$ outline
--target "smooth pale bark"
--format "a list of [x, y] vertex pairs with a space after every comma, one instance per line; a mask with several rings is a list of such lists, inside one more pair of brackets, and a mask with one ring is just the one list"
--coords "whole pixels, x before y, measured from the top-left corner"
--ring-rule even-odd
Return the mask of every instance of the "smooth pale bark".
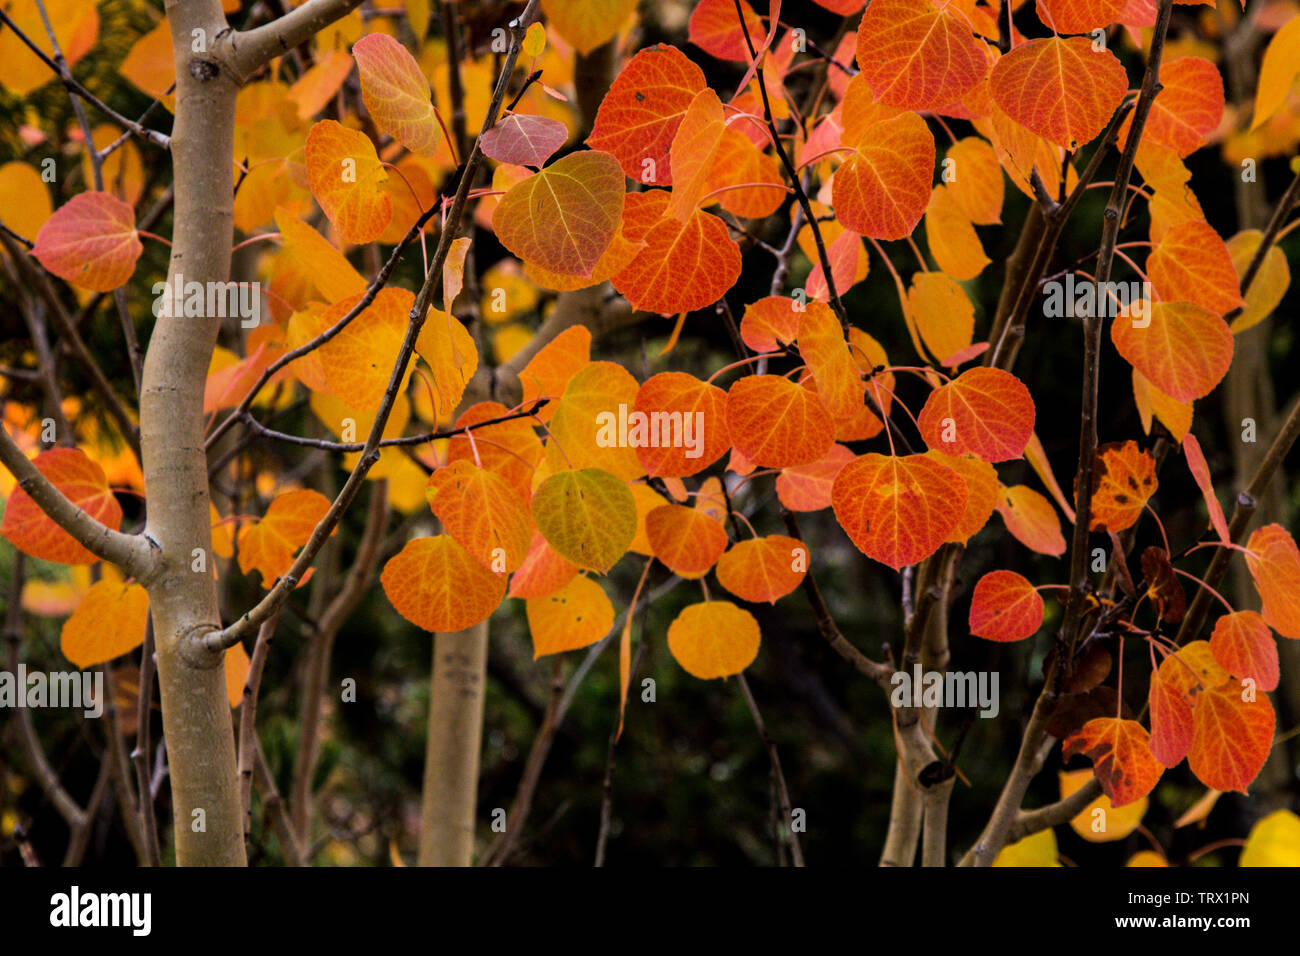
[[473, 854], [488, 645], [488, 624], [484, 622], [462, 632], [435, 634], [428, 735], [423, 787], [419, 857], [419, 866], [470, 866]]

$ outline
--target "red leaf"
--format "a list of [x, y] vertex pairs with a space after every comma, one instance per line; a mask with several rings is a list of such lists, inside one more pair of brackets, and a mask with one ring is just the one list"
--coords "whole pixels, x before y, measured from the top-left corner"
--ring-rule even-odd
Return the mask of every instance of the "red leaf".
[[972, 635], [999, 642], [1012, 642], [1031, 637], [1041, 625], [1044, 612], [1043, 600], [1030, 582], [1019, 574], [1004, 569], [986, 573], [975, 586], [969, 616], [969, 627]]
[[1164, 769], [1151, 753], [1148, 731], [1135, 721], [1109, 717], [1090, 720], [1079, 733], [1066, 740], [1061, 754], [1066, 758], [1082, 753], [1092, 761], [1095, 775], [1114, 807], [1118, 808], [1142, 798], [1153, 790]]
[[130, 205], [106, 192], [84, 192], [75, 196], [52, 214], [39, 229], [32, 252], [47, 270], [77, 286], [99, 292], [109, 292], [121, 286], [130, 279], [142, 250], [134, 223], [134, 213]]

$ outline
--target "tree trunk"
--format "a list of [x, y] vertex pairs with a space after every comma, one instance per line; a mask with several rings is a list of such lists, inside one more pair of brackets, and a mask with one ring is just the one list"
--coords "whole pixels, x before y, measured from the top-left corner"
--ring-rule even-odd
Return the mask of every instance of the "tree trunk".
[[[186, 638], [221, 626], [217, 594], [212, 574], [207, 461], [204, 449], [203, 395], [209, 362], [220, 325], [219, 318], [170, 316], [165, 308], [154, 327], [143, 370], [140, 416], [143, 472], [148, 493], [147, 534], [160, 550], [159, 572], [148, 587], [157, 643], [158, 671], [172, 792], [176, 857], [178, 865], [245, 865], [245, 858], [231, 716], [225, 689], [223, 655], [197, 650]], [[199, 35], [208, 49], [226, 27], [220, 0], [169, 0], [167, 6], [177, 72], [175, 122], [171, 141], [175, 191], [174, 232], [168, 283], [227, 281], [232, 241], [232, 158], [236, 81], [207, 54], [191, 52]], [[203, 554], [202, 572], [192, 570], [196, 548]]]
[[473, 854], [488, 645], [488, 625], [485, 621], [465, 631], [435, 635], [428, 732], [424, 777], [418, 862], [420, 866], [470, 866]]

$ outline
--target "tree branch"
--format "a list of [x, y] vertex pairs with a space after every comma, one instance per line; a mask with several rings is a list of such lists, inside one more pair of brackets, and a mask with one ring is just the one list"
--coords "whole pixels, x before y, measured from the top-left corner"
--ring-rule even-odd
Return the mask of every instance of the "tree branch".
[[235, 32], [230, 35], [229, 43], [233, 56], [229, 61], [235, 70], [238, 82], [242, 85], [250, 75], [269, 64], [271, 60], [308, 41], [327, 26], [345, 16], [361, 4], [361, 0], [308, 0], [306, 2], [271, 22], [246, 32]]

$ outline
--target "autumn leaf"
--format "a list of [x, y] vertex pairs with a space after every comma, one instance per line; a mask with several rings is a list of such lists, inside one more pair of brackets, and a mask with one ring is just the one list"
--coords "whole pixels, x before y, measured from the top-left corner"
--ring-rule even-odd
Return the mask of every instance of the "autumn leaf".
[[547, 117], [524, 114], [511, 114], [499, 120], [482, 138], [481, 147], [483, 154], [500, 162], [537, 167], [541, 167], [551, 155], [568, 141], [569, 133], [563, 123]]
[[1213, 228], [1203, 221], [1188, 221], [1172, 226], [1162, 237], [1148, 259], [1146, 266], [1152, 285], [1160, 300], [1190, 302], [1221, 315], [1244, 304], [1239, 291], [1237, 274], [1228, 247]]
[[0, 165], [0, 208], [5, 209], [4, 220], [6, 227], [23, 236], [35, 236], [53, 213], [48, 188], [38, 171], [31, 165], [17, 160]]
[[834, 481], [843, 467], [855, 458], [853, 452], [843, 445], [833, 444], [823, 457], [807, 464], [784, 468], [776, 478], [776, 488], [779, 500], [788, 509], [799, 512], [816, 511], [832, 506], [831, 493]]
[[1216, 620], [1210, 640], [1210, 650], [1214, 658], [1227, 673], [1236, 677], [1253, 679], [1261, 691], [1272, 691], [1277, 688], [1280, 677], [1278, 650], [1270, 629], [1264, 618], [1259, 613], [1247, 610], [1222, 615]]
[[749, 459], [758, 466], [783, 468], [816, 462], [829, 450], [834, 441], [834, 423], [823, 401], [814, 393], [795, 384], [780, 376], [768, 375], [750, 375], [737, 380], [728, 392], [726, 410], [728, 432], [734, 445]]
[[710, 173], [714, 165], [715, 157], [726, 129], [721, 101], [713, 90], [707, 89], [698, 92], [682, 119], [671, 145], [669, 153], [673, 185], [665, 215], [682, 222], [686, 221], [700, 204], [707, 190]]
[[[1115, 808], [1108, 797], [1104, 793], [1086, 807], [1070, 821], [1071, 828], [1082, 838], [1090, 842], [1117, 842], [1125, 839], [1137, 829], [1148, 808], [1148, 800], [1144, 797], [1119, 809]], [[1075, 771], [1062, 771], [1058, 773], [1061, 799], [1065, 799], [1083, 787], [1093, 775], [1092, 771], [1084, 769]]]
[[687, 23], [690, 41], [718, 59], [746, 62], [749, 58], [746, 33], [754, 50], [762, 49], [765, 37], [765, 31], [757, 15], [746, 0], [739, 0], [739, 9], [743, 15], [744, 27], [742, 32], [741, 21], [737, 14], [736, 0], [700, 0]]
[[1300, 73], [1300, 18], [1292, 17], [1274, 35], [1267, 46], [1261, 66], [1255, 99], [1253, 116], [1250, 129], [1254, 131], [1277, 112], [1284, 104], [1296, 78]]
[[541, 6], [548, 25], [581, 54], [588, 54], [618, 34], [626, 24], [637, 6], [636, 0], [542, 0]]
[[1268, 625], [1285, 637], [1300, 639], [1300, 553], [1292, 536], [1279, 524], [1270, 524], [1256, 530], [1247, 542], [1246, 563], [1262, 602], [1262, 614]]
[[1211, 523], [1222, 542], [1232, 543], [1225, 515], [1214, 491], [1208, 465], [1198, 441], [1194, 435], [1188, 434], [1183, 439], [1182, 448], [1188, 468], [1197, 484], [1206, 503]]
[[539, 532], [534, 532], [527, 556], [511, 578], [508, 597], [529, 599], [545, 597], [556, 592], [578, 574], [578, 569], [556, 552]]
[[741, 338], [748, 347], [759, 353], [777, 351], [779, 347], [793, 343], [798, 333], [802, 314], [793, 299], [785, 296], [769, 296], [747, 305], [741, 319], [740, 330]]
[[668, 646], [675, 659], [692, 676], [702, 679], [728, 677], [742, 672], [756, 658], [761, 640], [759, 626], [750, 613], [727, 601], [706, 601], [685, 607], [668, 628]]
[[591, 333], [585, 326], [579, 325], [565, 330], [537, 352], [519, 373], [525, 407], [529, 407], [540, 398], [551, 399], [537, 411], [537, 417], [542, 423], [550, 422], [558, 407], [558, 401], [573, 376], [590, 362]]
[[1156, 388], [1176, 400], [1187, 401], [1209, 395], [1223, 378], [1232, 360], [1234, 345], [1232, 333], [1219, 314], [1190, 302], [1146, 302], [1149, 313], [1140, 325], [1128, 311], [1121, 311], [1112, 324], [1111, 335], [1117, 351]]
[[574, 577], [560, 589], [546, 596], [526, 600], [526, 615], [534, 649], [534, 659], [547, 655], [586, 647], [598, 641], [611, 631], [615, 617], [614, 608], [601, 586], [591, 578], [580, 575]]
[[989, 87], [993, 101], [1013, 120], [1052, 143], [1070, 149], [1090, 142], [1099, 134], [1121, 102], [1128, 88], [1128, 80], [1122, 64], [1108, 49], [1094, 51], [1090, 39], [1076, 36], [1031, 39], [1002, 56], [991, 70]]
[[1148, 585], [1146, 593], [1155, 605], [1162, 621], [1177, 623], [1184, 617], [1186, 609], [1185, 594], [1170, 562], [1168, 554], [1161, 547], [1149, 546], [1143, 552], [1141, 559], [1141, 566]]
[[1193, 731], [1188, 757], [1189, 768], [1202, 783], [1217, 790], [1246, 792], [1266, 761], [1272, 744], [1276, 718], [1268, 697], [1245, 692], [1240, 680], [1231, 679], [1216, 687], [1205, 688], [1197, 695], [1193, 710]]
[[[1153, 102], [1143, 130], [1142, 143], [1164, 146], [1176, 151], [1180, 157], [1186, 157], [1203, 145], [1222, 122], [1225, 104], [1223, 80], [1216, 65], [1203, 57], [1189, 56], [1163, 60], [1160, 66], [1159, 76], [1160, 89]], [[1132, 121], [1131, 114], [1121, 125], [1119, 136], [1120, 148], [1126, 146]]]
[[1015, 572], [999, 570], [986, 573], [977, 583], [973, 593], [969, 617], [969, 627], [972, 635], [999, 642], [1009, 642], [1021, 640], [1033, 635], [1042, 624], [1044, 605], [1041, 597], [1029, 581]]
[[1083, 34], [1122, 21], [1122, 15], [1128, 0], [1035, 0], [1039, 19], [1057, 34]]
[[466, 460], [457, 460], [435, 471], [430, 477], [426, 492], [431, 509], [451, 536], [484, 565], [498, 573], [515, 571], [528, 554], [534, 530], [527, 502], [503, 478]]
[[836, 477], [832, 490], [832, 504], [836, 518], [857, 547], [867, 556], [897, 570], [926, 558], [942, 545], [963, 517], [966, 494], [963, 481], [956, 472], [922, 455], [890, 456], [869, 453], [845, 465]]
[[488, 618], [500, 602], [505, 590], [506, 575], [492, 572], [449, 536], [444, 535], [411, 539], [385, 566], [381, 574], [381, 584], [390, 602], [403, 617], [427, 631], [442, 633], [462, 631]]
[[[639, 387], [632, 375], [621, 365], [611, 362], [592, 362], [571, 377], [557, 406], [549, 426], [551, 438], [547, 451], [547, 458], [554, 468], [601, 468], [626, 481], [641, 477], [645, 471], [636, 448], [632, 447], [631, 420], [627, 435], [621, 434], [623, 417], [634, 408]], [[649, 439], [647, 426], [643, 438]]]
[[813, 301], [807, 304], [801, 316], [797, 336], [798, 350], [815, 379], [818, 394], [833, 417], [840, 420], [858, 413], [863, 407], [865, 388], [858, 365], [853, 356], [838, 318], [826, 303]]
[[535, 491], [531, 504], [533, 517], [539, 530], [557, 553], [580, 568], [606, 573], [625, 553], [636, 531], [636, 509], [632, 494], [624, 482], [608, 472], [595, 468], [559, 472], [544, 480]]
[[1206, 689], [1222, 685], [1231, 678], [1215, 660], [1208, 642], [1200, 640], [1189, 643], [1165, 658], [1151, 679], [1148, 698], [1151, 716], [1151, 749], [1156, 758], [1167, 767], [1175, 767], [1187, 754], [1193, 738], [1193, 708], [1196, 698]]
[[416, 60], [399, 41], [383, 33], [370, 33], [353, 44], [352, 53], [358, 65], [363, 102], [378, 127], [414, 153], [431, 156], [438, 151], [440, 128], [432, 102], [429, 83]]
[[1288, 810], [1281, 809], [1264, 816], [1253, 825], [1248, 835], [1238, 861], [1238, 867], [1300, 867], [1300, 817]]
[[976, 136], [969, 136], [957, 141], [945, 152], [945, 160], [951, 160], [955, 178], [945, 184], [952, 199], [972, 223], [984, 225], [1001, 223], [1001, 212], [1004, 202], [1005, 184], [996, 152], [987, 141]]
[[648, 186], [672, 184], [669, 158], [669, 148], [684, 115], [697, 93], [706, 87], [705, 78], [700, 68], [674, 47], [660, 44], [639, 51], [618, 73], [601, 103], [587, 145], [593, 149], [606, 151], [615, 156], [626, 176]]
[[[354, 409], [373, 409], [378, 407], [386, 390], [392, 370], [405, 338], [414, 297], [410, 291], [394, 288], [385, 288], [376, 293], [372, 302], [339, 333], [319, 348], [316, 353], [328, 384], [328, 391]], [[361, 302], [363, 295], [357, 294], [336, 302], [323, 312], [319, 321], [324, 328], [331, 328]], [[425, 327], [436, 322], [442, 314], [431, 312]]]
[[511, 188], [501, 200], [493, 216], [497, 237], [506, 248], [523, 260], [560, 273], [589, 277], [618, 230], [624, 199], [624, 177], [614, 156], [593, 149], [567, 155]]
[[854, 232], [877, 239], [900, 239], [910, 235], [929, 205], [935, 157], [933, 137], [924, 121], [916, 113], [906, 113], [861, 128], [858, 139], [850, 139], [847, 125], [843, 145], [854, 152], [835, 172], [832, 187], [832, 200], [840, 223]]
[[[336, 95], [350, 74], [353, 66], [353, 58], [345, 50], [331, 50], [305, 71], [293, 84], [288, 93], [288, 98], [297, 105], [297, 112], [300, 119], [309, 120], [327, 106]], [[363, 99], [365, 94], [363, 78]]]
[[925, 272], [914, 275], [907, 295], [907, 302], [915, 319], [918, 331], [925, 346], [941, 362], [971, 345], [974, 328], [974, 308], [962, 287], [944, 272]]
[[1119, 808], [1143, 798], [1153, 790], [1165, 768], [1151, 754], [1148, 731], [1135, 721], [1115, 718], [1096, 718], [1086, 723], [1080, 732], [1064, 742], [1062, 752], [1064, 759], [1081, 753], [1092, 761], [1094, 773], [1114, 807]]
[[800, 540], [780, 535], [771, 535], [739, 542], [726, 551], [717, 562], [715, 573], [718, 581], [726, 590], [743, 600], [753, 603], [767, 602], [772, 603], [792, 592], [802, 583], [809, 566], [809, 553], [806, 545]]
[[341, 237], [347, 242], [365, 244], [376, 240], [384, 231], [392, 216], [392, 200], [384, 187], [388, 176], [376, 153], [374, 145], [364, 133], [350, 129], [333, 120], [324, 120], [313, 125], [306, 138], [305, 163], [311, 192]]
[[292, 566], [295, 554], [305, 544], [330, 508], [330, 500], [320, 493], [309, 489], [299, 489], [276, 496], [261, 519], [241, 529], [238, 537], [240, 570], [246, 575], [255, 570], [260, 572], [262, 586], [267, 589]]
[[[1268, 251], [1248, 290], [1244, 295], [1245, 305], [1243, 310], [1231, 323], [1231, 330], [1236, 334], [1253, 327], [1273, 313], [1284, 297], [1291, 281], [1290, 271], [1286, 255], [1277, 245], [1273, 245]], [[1264, 235], [1260, 230], [1243, 230], [1226, 242], [1236, 274], [1240, 280], [1257, 251]]]
[[650, 511], [646, 517], [646, 531], [652, 552], [663, 564], [680, 577], [691, 579], [702, 577], [720, 559], [728, 544], [728, 538], [725, 530], [719, 521], [699, 510], [669, 503]]
[[996, 510], [1002, 517], [1009, 532], [1024, 545], [1034, 551], [1052, 556], [1060, 556], [1066, 551], [1066, 542], [1061, 533], [1059, 519], [1049, 500], [1036, 491], [1023, 485], [1000, 489]]
[[1034, 402], [1024, 384], [1010, 373], [990, 367], [975, 367], [932, 392], [918, 418], [918, 427], [928, 446], [951, 455], [972, 454], [990, 463], [1020, 458], [1033, 433], [1035, 418]]
[[61, 647], [64, 657], [80, 669], [104, 663], [131, 651], [144, 642], [149, 606], [149, 600], [144, 588], [137, 583], [127, 583], [113, 576], [104, 578], [91, 586], [76, 609], [64, 624], [61, 633]]
[[106, 192], [87, 191], [76, 195], [52, 214], [37, 232], [32, 254], [52, 273], [82, 288], [98, 292], [110, 292], [128, 282], [143, 250], [135, 226], [134, 212], [129, 204]]
[[[613, 276], [610, 281], [635, 309], [670, 315], [704, 308], [718, 301], [735, 283], [741, 272], [741, 255], [724, 222], [716, 216], [696, 209], [684, 222], [666, 215], [636, 240], [645, 245], [627, 266]], [[698, 267], [701, 262], [709, 263], [705, 270]]]
[[346, 298], [358, 296], [366, 291], [367, 283], [333, 244], [308, 224], [277, 208], [273, 218], [281, 235], [282, 249], [311, 280], [326, 302], [334, 303]]
[[[930, 251], [941, 271], [954, 279], [965, 281], [976, 278], [990, 262], [968, 217], [946, 186], [941, 183], [933, 188], [925, 215], [925, 230]], [[950, 353], [946, 353], [940, 358], [946, 358]]]
[[1090, 530], [1123, 531], [1136, 523], [1148, 501], [1158, 488], [1155, 459], [1150, 453], [1139, 448], [1136, 442], [1131, 440], [1123, 443], [1112, 443], [1098, 447], [1093, 472]]
[[1132, 368], [1132, 385], [1134, 398], [1145, 433], [1150, 434], [1154, 420], [1158, 419], [1177, 441], [1183, 441], [1189, 433], [1194, 410], [1192, 402], [1177, 400], [1156, 388], [1137, 368]]
[[[499, 476], [525, 501], [531, 496], [534, 470], [544, 451], [531, 419], [515, 418], [510, 420], [476, 428], [453, 437], [448, 442], [445, 462], [449, 465], [457, 461], [473, 462]], [[467, 408], [456, 419], [452, 427], [461, 428], [507, 416], [510, 410], [496, 402], [479, 402]]]
[[[123, 513], [108, 485], [103, 468], [79, 449], [53, 448], [38, 455], [32, 462], [35, 468], [74, 504], [92, 518], [114, 531], [120, 530]], [[16, 487], [8, 499], [0, 532], [15, 548], [32, 557], [51, 562], [80, 565], [96, 563], [99, 559], [54, 522], [21, 487]]]
[[955, 102], [981, 80], [987, 72], [987, 61], [980, 41], [973, 36], [969, 22], [952, 6], [937, 7], [928, 0], [872, 0], [857, 30], [856, 59], [862, 74], [880, 102], [910, 110], [928, 110]]
[[651, 433], [659, 441], [637, 445], [636, 454], [647, 475], [685, 477], [701, 471], [722, 456], [731, 445], [726, 418], [726, 393], [716, 386], [683, 372], [663, 372], [650, 377], [637, 391], [633, 411], [645, 414], [652, 425], [660, 423]]
[[964, 544], [987, 524], [997, 504], [999, 493], [999, 484], [996, 471], [990, 463], [971, 455], [955, 456], [932, 450], [925, 453], [926, 457], [956, 472], [965, 483], [967, 494], [962, 517], [947, 538], [947, 542]]

